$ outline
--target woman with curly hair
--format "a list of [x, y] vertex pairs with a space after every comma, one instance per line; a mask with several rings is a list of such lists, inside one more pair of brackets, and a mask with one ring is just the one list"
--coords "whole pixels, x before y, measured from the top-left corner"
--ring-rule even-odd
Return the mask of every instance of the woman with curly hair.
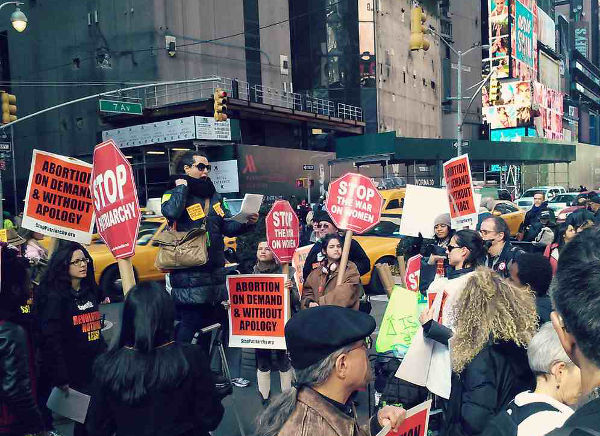
[[451, 393], [444, 416], [442, 435], [463, 436], [481, 435], [490, 418], [507, 406], [517, 393], [534, 388], [534, 377], [528, 365], [526, 348], [536, 331], [538, 322], [536, 313], [535, 296], [532, 291], [516, 287], [503, 279], [496, 273], [486, 268], [478, 268], [468, 281], [456, 304], [455, 311], [454, 334], [449, 341], [451, 362], [453, 371]]

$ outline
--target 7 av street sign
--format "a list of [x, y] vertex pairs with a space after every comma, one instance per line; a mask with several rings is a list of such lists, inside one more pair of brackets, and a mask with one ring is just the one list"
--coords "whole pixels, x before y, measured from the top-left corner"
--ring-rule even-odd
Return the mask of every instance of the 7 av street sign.
[[106, 100], [101, 99], [99, 102], [99, 107], [101, 112], [126, 114], [142, 115], [142, 105], [141, 103]]

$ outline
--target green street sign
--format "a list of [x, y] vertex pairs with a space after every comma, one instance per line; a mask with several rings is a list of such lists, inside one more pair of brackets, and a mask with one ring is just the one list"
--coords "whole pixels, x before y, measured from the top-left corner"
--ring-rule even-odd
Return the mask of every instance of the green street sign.
[[142, 115], [142, 104], [140, 103], [125, 102], [121, 101], [105, 100], [100, 99], [99, 102], [99, 107], [101, 112], [114, 113], [127, 114], [138, 115]]

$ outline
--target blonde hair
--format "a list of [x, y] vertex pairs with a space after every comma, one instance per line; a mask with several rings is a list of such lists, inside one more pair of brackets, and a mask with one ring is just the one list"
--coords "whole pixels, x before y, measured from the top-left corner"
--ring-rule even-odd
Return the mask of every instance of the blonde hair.
[[510, 283], [488, 268], [480, 267], [474, 273], [468, 281], [457, 302], [454, 311], [456, 313], [455, 332], [450, 342], [453, 371], [460, 374], [468, 364], [486, 345], [490, 341], [511, 341], [522, 347], [526, 347], [536, 332], [538, 323], [535, 301], [535, 294], [528, 288], [519, 288]]

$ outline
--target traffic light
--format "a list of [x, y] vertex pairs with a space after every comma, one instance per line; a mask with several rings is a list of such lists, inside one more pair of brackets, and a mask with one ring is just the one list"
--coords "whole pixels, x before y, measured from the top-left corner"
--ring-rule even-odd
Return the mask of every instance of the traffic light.
[[422, 50], [427, 51], [430, 46], [429, 42], [425, 39], [424, 34], [427, 30], [424, 24], [426, 20], [426, 15], [422, 8], [418, 6], [414, 6], [411, 11], [411, 32], [410, 39], [409, 43], [411, 51]]
[[497, 78], [492, 76], [490, 79], [489, 92], [489, 97], [490, 105], [493, 105], [499, 98], [499, 83]]
[[214, 92], [214, 117], [215, 121], [225, 121], [228, 119], [227, 112], [227, 92], [220, 88], [216, 88]]
[[298, 178], [300, 179], [296, 179], [296, 187], [299, 188], [307, 188], [310, 186], [311, 188], [314, 187], [314, 183], [315, 183], [314, 179], [302, 178]]
[[0, 91], [0, 99], [2, 107], [2, 115], [1, 124], [7, 124], [16, 120], [17, 118], [16, 114], [17, 112], [16, 100], [16, 96], [8, 93], [4, 91]]

